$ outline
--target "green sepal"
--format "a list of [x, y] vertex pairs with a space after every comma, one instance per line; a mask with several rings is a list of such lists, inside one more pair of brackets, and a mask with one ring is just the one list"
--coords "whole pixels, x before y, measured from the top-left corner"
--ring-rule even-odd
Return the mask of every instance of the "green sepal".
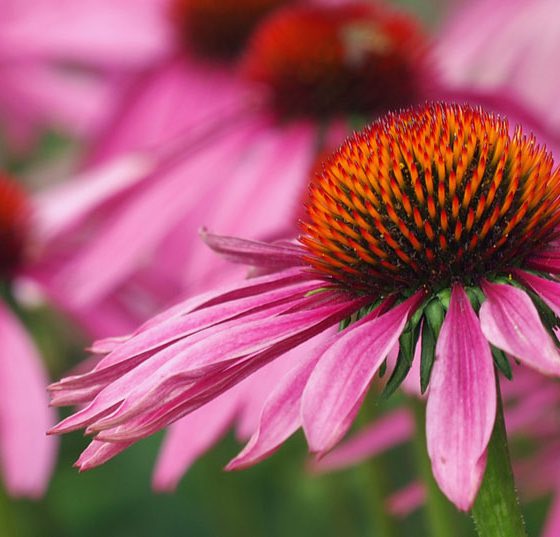
[[439, 335], [440, 330], [444, 320], [446, 312], [444, 307], [440, 301], [436, 296], [425, 306], [424, 311], [424, 317], [429, 324], [436, 339]]
[[385, 375], [387, 368], [387, 360], [385, 359], [381, 365], [378, 371], [379, 378], [383, 378], [384, 374]]
[[440, 303], [446, 311], [449, 307], [451, 294], [451, 289], [449, 288], [445, 288], [437, 293], [437, 297]]
[[371, 312], [381, 304], [382, 299], [378, 299], [377, 301], [372, 304], [363, 307], [358, 310], [348, 317], [339, 322], [339, 331], [342, 331], [355, 322], [361, 319]]
[[492, 345], [491, 346], [491, 350], [495, 365], [504, 375], [508, 380], [512, 380], [513, 376], [511, 366], [507, 357], [505, 353], [500, 349]]
[[435, 357], [435, 349], [437, 340], [428, 321], [423, 321], [422, 326], [421, 355], [420, 372], [420, 379], [421, 393], [424, 394], [428, 386]]
[[428, 303], [424, 309], [424, 321], [422, 325], [422, 342], [421, 351], [420, 378], [421, 392], [424, 393], [429, 385], [433, 364], [435, 357], [435, 350], [438, 336], [445, 317], [445, 310], [439, 299], [436, 297]]
[[410, 319], [399, 339], [399, 353], [397, 358], [397, 362], [390, 377], [381, 394], [381, 398], [386, 399], [390, 397], [402, 383], [411, 367], [414, 356], [414, 353], [420, 330], [420, 316], [413, 325], [413, 318]]
[[477, 314], [482, 304], [486, 299], [482, 291], [479, 287], [469, 287], [464, 289], [466, 293], [469, 298], [471, 305]]

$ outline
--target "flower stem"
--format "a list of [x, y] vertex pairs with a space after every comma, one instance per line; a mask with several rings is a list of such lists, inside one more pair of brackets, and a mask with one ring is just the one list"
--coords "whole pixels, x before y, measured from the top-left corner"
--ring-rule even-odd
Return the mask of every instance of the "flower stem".
[[[372, 536], [393, 537], [397, 537], [400, 535], [394, 518], [388, 511], [386, 507], [386, 501], [390, 494], [388, 484], [386, 466], [379, 456], [369, 458], [366, 462], [359, 466], [358, 470], [365, 481], [364, 485], [366, 490], [366, 509], [371, 525]], [[375, 401], [367, 398], [359, 415], [358, 422], [363, 426], [369, 425], [376, 418], [378, 414]]]
[[481, 487], [471, 513], [474, 520], [476, 529], [479, 537], [527, 537], [514, 482], [508, 447], [499, 382], [497, 377], [497, 410], [494, 428], [488, 447], [487, 467]]
[[422, 479], [426, 492], [425, 511], [430, 537], [441, 537], [458, 536], [459, 529], [457, 525], [455, 509], [440, 490], [433, 477], [431, 463], [427, 453], [426, 444], [425, 419], [425, 404], [416, 398], [410, 398], [410, 405], [415, 419], [416, 431], [413, 440], [413, 445], [417, 467]]

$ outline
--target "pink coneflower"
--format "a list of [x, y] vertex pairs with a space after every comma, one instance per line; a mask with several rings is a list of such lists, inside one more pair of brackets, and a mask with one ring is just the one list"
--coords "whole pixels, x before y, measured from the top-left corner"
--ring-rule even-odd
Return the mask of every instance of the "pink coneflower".
[[47, 377], [42, 365], [40, 356], [31, 338], [16, 315], [17, 307], [11, 292], [11, 282], [21, 271], [28, 251], [30, 227], [30, 205], [24, 192], [18, 185], [0, 173], [0, 271], [2, 299], [0, 303], [0, 388], [3, 398], [0, 408], [0, 466], [7, 491], [14, 496], [38, 497], [45, 491], [54, 462], [55, 443], [45, 437], [45, 430], [55, 422], [54, 413], [45, 407], [48, 402], [45, 392]]
[[[218, 260], [197, 238], [201, 222], [227, 233], [268, 240], [293, 236], [310, 170], [322, 150], [335, 148], [350, 131], [350, 120], [357, 114], [377, 115], [388, 107], [415, 102], [421, 98], [426, 72], [426, 41], [414, 19], [387, 7], [347, 2], [348, 6], [327, 7], [320, 2], [291, 7], [289, 2], [221, 2], [170, 2], [167, 9], [175, 38], [167, 56], [149, 67], [125, 98], [122, 109], [108, 125], [89, 160], [96, 165], [80, 178], [40, 196], [38, 212], [49, 231], [48, 252], [32, 276], [43, 281], [52, 300], [71, 313], [95, 337], [133, 330], [141, 322], [180, 297], [243, 277], [246, 269]], [[255, 392], [266, 383], [264, 370], [261, 378], [245, 382], [233, 401], [225, 397], [173, 426], [166, 440], [154, 477], [157, 488], [173, 487], [193, 457], [209, 447], [235, 421], [239, 438], [245, 440], [254, 432]], [[246, 29], [282, 3], [287, 6], [264, 20], [250, 40]], [[184, 440], [198, 423], [204, 423], [204, 433], [198, 433], [199, 441], [184, 449]], [[208, 32], [208, 26], [219, 27], [221, 32]], [[272, 383], [278, 373], [270, 371]], [[271, 170], [272, 160], [280, 164]], [[313, 104], [321, 95], [320, 106]]]
[[[179, 2], [175, 7], [181, 46], [169, 60], [159, 63], [144, 75], [108, 128], [91, 158], [104, 167], [109, 159], [126, 159], [136, 171], [139, 150], [144, 168], [118, 181], [108, 176], [92, 185], [91, 174], [43, 197], [41, 214], [54, 214], [61, 221], [61, 211], [73, 214], [60, 226], [48, 247], [51, 252], [59, 251], [66, 265], [64, 270], [53, 270], [47, 284], [70, 311], [84, 313], [106, 309], [107, 300], [127, 304], [137, 288], [145, 292], [147, 307], [131, 316], [135, 324], [179, 295], [198, 292], [242, 273], [212, 259], [210, 253], [200, 245], [197, 234], [201, 222], [219, 230], [261, 240], [294, 235], [299, 203], [317, 154], [325, 147], [336, 147], [350, 130], [349, 119], [356, 114], [376, 115], [391, 106], [414, 103], [421, 98], [424, 69], [425, 41], [413, 19], [385, 8], [358, 4], [335, 6], [306, 5], [282, 9], [265, 20], [247, 44], [243, 33], [245, 49], [234, 66], [231, 57], [233, 45], [216, 42], [218, 34], [207, 31], [206, 16], [244, 28], [255, 20], [255, 2], [236, 3], [236, 19], [230, 21], [231, 1], [215, 2]], [[151, 224], [138, 233], [139, 226], [149, 220]], [[271, 159], [281, 163], [271, 171]], [[266, 2], [267, 10], [280, 2]], [[310, 43], [301, 47], [304, 36]], [[237, 35], [238, 27], [228, 30]]]
[[[146, 323], [131, 336], [97, 343], [93, 350], [106, 355], [91, 373], [64, 379], [52, 387], [54, 404], [85, 404], [84, 408], [52, 429], [58, 433], [83, 428], [95, 437], [89, 467], [208, 403], [298, 345], [308, 341], [314, 350], [303, 353], [292, 369], [280, 378], [263, 407], [258, 428], [245, 448], [229, 465], [229, 469], [249, 466], [270, 454], [301, 425], [312, 452], [325, 454], [346, 434], [361, 405], [372, 379], [397, 344], [399, 355], [385, 390], [393, 391], [407, 374], [421, 333], [421, 386], [428, 386], [427, 421], [428, 448], [436, 480], [445, 494], [461, 509], [471, 508], [486, 466], [486, 452], [496, 413], [496, 367], [507, 370], [508, 355], [547, 375], [560, 375], [560, 360], [554, 334], [558, 301], [556, 227], [559, 221], [560, 171], [554, 170], [552, 156], [518, 129], [510, 136], [507, 121], [467, 106], [432, 104], [384, 117], [342, 145], [311, 184], [301, 243], [263, 243], [206, 235], [208, 244], [231, 259], [276, 271], [190, 299]], [[315, 337], [341, 322], [339, 333]]]

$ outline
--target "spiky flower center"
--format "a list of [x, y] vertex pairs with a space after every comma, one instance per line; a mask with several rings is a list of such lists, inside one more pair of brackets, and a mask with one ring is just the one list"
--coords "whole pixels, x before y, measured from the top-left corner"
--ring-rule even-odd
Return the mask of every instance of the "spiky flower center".
[[519, 128], [510, 137], [507, 120], [468, 106], [430, 104], [387, 116], [346, 142], [325, 165], [310, 187], [307, 222], [303, 224], [304, 234], [300, 239], [309, 251], [308, 261], [323, 276], [356, 291], [392, 292], [401, 289], [424, 287], [435, 290], [449, 286], [454, 280], [475, 286], [481, 277], [507, 272], [556, 236], [560, 217], [560, 169], [554, 169], [552, 155], [536, 144], [533, 136], [525, 136]]
[[30, 209], [27, 196], [23, 189], [0, 171], [0, 277], [10, 277], [19, 267], [23, 260], [26, 250], [29, 227], [29, 221]]
[[257, 23], [272, 10], [288, 2], [288, 0], [176, 0], [172, 6], [172, 15], [180, 32], [181, 37], [189, 47], [202, 56], [213, 59], [230, 59], [236, 56], [245, 44], [248, 37]]
[[349, 4], [338, 6], [306, 6], [283, 9], [269, 18], [258, 28], [250, 42], [243, 64], [243, 72], [251, 79], [263, 83], [271, 89], [274, 106], [280, 116], [330, 116], [338, 114], [374, 114], [392, 107], [411, 104], [418, 101], [420, 73], [426, 46], [424, 39], [415, 22], [407, 16], [367, 4]]

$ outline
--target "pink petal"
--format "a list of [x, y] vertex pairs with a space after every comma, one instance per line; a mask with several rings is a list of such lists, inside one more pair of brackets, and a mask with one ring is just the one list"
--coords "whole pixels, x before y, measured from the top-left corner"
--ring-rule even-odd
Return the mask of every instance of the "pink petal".
[[452, 290], [450, 305], [441, 330], [436, 347], [436, 358], [432, 369], [426, 415], [427, 445], [435, 478], [443, 492], [459, 509], [467, 511], [472, 506], [482, 480], [486, 463], [486, 449], [492, 432], [496, 410], [496, 393], [494, 367], [490, 348], [480, 329], [479, 322], [465, 292], [458, 284]]
[[333, 447], [348, 430], [361, 404], [373, 377], [391, 349], [396, 343], [407, 321], [409, 312], [417, 305], [421, 296], [417, 294], [378, 318], [378, 310], [374, 311], [357, 323], [342, 332], [332, 346], [324, 353], [310, 378], [303, 395], [302, 410], [303, 426], [311, 451], [323, 453]]
[[408, 515], [423, 505], [425, 501], [425, 489], [423, 484], [419, 482], [414, 482], [391, 495], [387, 503], [387, 506], [390, 513], [394, 515], [403, 517]]
[[81, 454], [74, 466], [78, 468], [81, 471], [85, 471], [103, 464], [128, 448], [133, 442], [110, 443], [93, 440]]
[[254, 115], [250, 109], [254, 91], [243, 82], [240, 77], [233, 76], [230, 67], [189, 59], [184, 53], [168, 60], [159, 61], [135, 79], [130, 91], [126, 92], [119, 108], [104, 128], [90, 161], [100, 162], [121, 154], [136, 151], [150, 150], [172, 142], [177, 148], [182, 145], [184, 153], [190, 149], [193, 141], [208, 138], [214, 143], [225, 133], [229, 134]]
[[487, 340], [497, 347], [518, 359], [525, 364], [545, 374], [552, 375], [560, 375], [560, 355], [552, 339], [543, 326], [536, 308], [527, 294], [522, 290], [506, 285], [483, 282], [483, 290], [487, 300], [482, 305], [479, 313], [481, 328]]
[[48, 406], [48, 400], [46, 392], [47, 379], [38, 352], [30, 338], [18, 321], [4, 305], [0, 302], [0, 392], [2, 396], [2, 403], [0, 407], [0, 461], [3, 476], [8, 492], [15, 496], [39, 497], [44, 493], [55, 462], [56, 440], [46, 436], [46, 431], [55, 422], [55, 414]]
[[306, 251], [294, 244], [277, 244], [265, 242], [242, 239], [235, 237], [222, 236], [210, 233], [204, 228], [201, 233], [201, 237], [208, 246], [214, 251], [220, 254], [230, 261], [240, 263], [247, 265], [260, 266], [282, 269], [294, 266], [303, 265], [302, 257]]
[[102, 205], [128, 190], [147, 175], [155, 163], [146, 155], [133, 154], [113, 159], [83, 173], [69, 181], [43, 191], [34, 197], [34, 210], [39, 228], [44, 238], [52, 240], [58, 238], [64, 240], [64, 235], [88, 218], [93, 218]]
[[326, 343], [323, 339], [319, 344], [315, 338], [291, 352], [300, 353], [300, 361], [287, 373], [280, 379], [276, 388], [264, 403], [257, 430], [243, 450], [227, 465], [227, 470], [241, 469], [252, 465], [267, 457], [274, 451], [301, 426], [301, 420], [300, 403], [304, 388], [322, 352], [331, 341], [332, 335]]
[[[337, 322], [338, 317], [353, 306], [353, 302], [347, 303], [334, 301], [328, 305], [312, 309], [275, 315], [290, 306], [262, 310], [251, 319], [243, 317], [196, 334], [160, 351], [104, 388], [88, 406], [58, 424], [52, 431], [57, 433], [81, 427], [95, 422], [95, 429], [115, 427], [119, 422], [130, 421], [130, 417], [149, 409], [154, 412], [173, 405], [175, 398], [188, 398], [188, 388], [201, 379], [202, 384], [213, 376], [205, 374], [215, 372], [219, 380], [222, 376], [220, 370], [230, 368], [237, 362], [243, 363], [244, 358], [261, 352], [265, 354], [286, 352], [309, 332], [323, 331], [330, 324]], [[109, 440], [108, 434], [99, 438]], [[107, 416], [109, 408], [113, 414]], [[106, 416], [100, 420], [102, 414]]]
[[359, 431], [353, 436], [320, 459], [313, 462], [311, 468], [317, 472], [327, 472], [347, 468], [379, 454], [390, 448], [409, 440], [414, 431], [414, 423], [409, 413], [404, 410], [395, 410], [377, 419], [371, 424]]
[[517, 278], [524, 283], [528, 284], [552, 310], [558, 316], [560, 316], [560, 283], [536, 276], [527, 272], [521, 271], [514, 271]]
[[18, 0], [14, 2], [3, 2], [2, 9], [7, 11], [0, 22], [0, 48], [14, 55], [34, 57], [46, 57], [53, 60], [79, 62], [106, 68], [117, 66], [139, 67], [168, 53], [171, 41], [170, 25], [167, 20], [166, 3], [160, 0], [82, 0], [75, 2], [44, 0]]
[[[225, 145], [217, 143], [211, 148], [166, 169], [160, 169], [150, 179], [141, 182], [142, 188], [135, 196], [128, 196], [118, 212], [106, 219], [93, 240], [86, 244], [58, 276], [58, 286], [69, 298], [76, 307], [94, 303], [129, 277], [152, 255], [157, 245], [174, 226], [199, 203], [209, 188], [208, 181], [193, 179], [205, 177], [213, 172], [216, 160], [233, 158], [239, 148], [240, 136], [228, 140]], [[153, 218], [154, 210], [159, 210], [157, 218]], [[191, 177], [191, 181], [185, 182], [185, 176]], [[192, 234], [197, 230], [193, 224]]]
[[[166, 392], [178, 381], [172, 377], [168, 386], [161, 386], [152, 394], [147, 394], [148, 404], [140, 400], [140, 406], [147, 406], [138, 416], [125, 419], [123, 424], [99, 433], [99, 440], [116, 441], [138, 439], [155, 432], [163, 427], [205, 404], [251, 375], [272, 361], [311, 338], [336, 324], [372, 300], [369, 296], [316, 309], [317, 318], [316, 323], [296, 333], [292, 336], [245, 358], [238, 359], [231, 365], [229, 359], [223, 362], [227, 367], [210, 371], [199, 379], [194, 378], [192, 386], [181, 386], [175, 397], [171, 391], [169, 397], [162, 401], [155, 396], [165, 387]], [[108, 414], [116, 409], [110, 408]]]

